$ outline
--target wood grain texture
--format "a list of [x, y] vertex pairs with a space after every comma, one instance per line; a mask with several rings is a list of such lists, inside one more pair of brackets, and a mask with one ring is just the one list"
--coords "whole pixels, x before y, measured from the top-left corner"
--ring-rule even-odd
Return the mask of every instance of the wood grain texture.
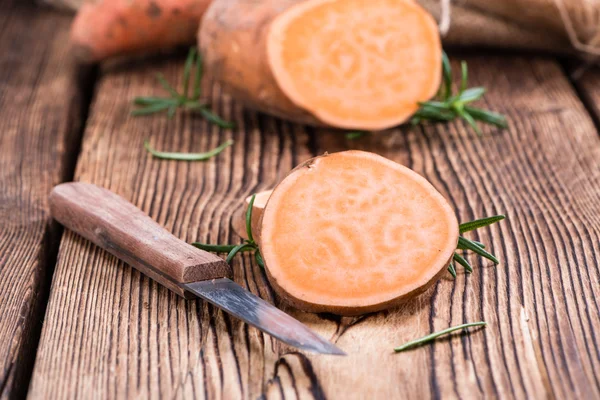
[[69, 182], [58, 185], [52, 190], [49, 201], [52, 217], [69, 229], [75, 232], [181, 296], [186, 296], [186, 291], [178, 284], [183, 283], [231, 277], [231, 268], [224, 260], [216, 255], [193, 247], [177, 238], [128, 201], [108, 190], [89, 183], [77, 182]]
[[[489, 87], [485, 105], [509, 115], [510, 129], [502, 132], [486, 127], [480, 139], [461, 122], [406, 131], [396, 130], [350, 142], [338, 133], [306, 128], [242, 110], [214, 85], [210, 100], [216, 110], [240, 125], [230, 132], [211, 127], [197, 117], [179, 114], [172, 122], [161, 116], [135, 120], [127, 115], [132, 96], [157, 93], [152, 74], [161, 70], [172, 82], [180, 76], [182, 60], [136, 62], [106, 69], [100, 81], [77, 170], [77, 179], [102, 185], [126, 197], [183, 240], [219, 243], [239, 240], [229, 226], [247, 194], [270, 188], [297, 163], [316, 154], [352, 148], [374, 151], [423, 173], [453, 204], [461, 221], [503, 212], [509, 219], [469, 236], [485, 242], [502, 261], [497, 267], [470, 255], [476, 269], [472, 275], [443, 279], [424, 295], [398, 309], [352, 318], [302, 313], [282, 305], [284, 309], [350, 353], [345, 359], [304, 354], [286, 346], [199, 301], [185, 301], [71, 233], [64, 235], [30, 393], [32, 398], [125, 397], [154, 398], [319, 398], [592, 398], [600, 396], [600, 345], [596, 332], [600, 331], [600, 269], [595, 255], [600, 247], [599, 172], [600, 140], [590, 118], [556, 62], [546, 59], [470, 57], [471, 84]], [[202, 152], [232, 137], [236, 145], [204, 164], [153, 160], [143, 151], [143, 142], [148, 136], [157, 149]], [[483, 319], [490, 325], [469, 335], [458, 335], [406, 353], [393, 354], [392, 347], [437, 329]], [[234, 262], [234, 280], [267, 300], [279, 303], [269, 288], [263, 271], [247, 256]]]
[[79, 141], [81, 118], [85, 101], [78, 79], [78, 72], [71, 62], [64, 44], [68, 34], [69, 18], [47, 11], [39, 10], [26, 2], [7, 0], [0, 3], [0, 174], [0, 398], [17, 398], [25, 394], [32, 368], [60, 232], [55, 225], [50, 225], [47, 197], [53, 185], [70, 176]]
[[566, 67], [573, 84], [577, 90], [582, 100], [587, 107], [598, 127], [600, 124], [600, 72], [592, 59], [591, 61], [587, 63], [570, 61]]
[[[32, 398], [129, 397], [147, 398], [185, 396], [237, 398], [242, 391], [244, 396], [255, 397], [262, 392], [265, 375], [270, 377], [279, 353], [290, 349], [201, 301], [185, 301], [78, 236], [67, 231], [61, 244], [52, 290], [30, 393]], [[208, 124], [198, 116], [179, 114], [171, 121], [163, 115], [145, 118], [129, 117], [131, 99], [135, 96], [161, 93], [154, 74], [160, 71], [174, 84], [180, 78], [183, 59], [178, 57], [160, 61], [153, 59], [106, 67], [98, 82], [76, 172], [76, 179], [97, 184], [120, 194], [184, 241], [231, 242], [239, 240], [230, 227], [233, 214], [250, 193], [270, 188], [296, 164], [310, 156], [308, 136], [303, 128], [245, 112], [214, 88], [209, 98], [222, 116], [236, 120], [240, 128], [233, 131], [223, 131]], [[153, 159], [143, 148], [145, 138], [157, 149], [179, 151], [206, 151], [229, 139], [235, 140], [235, 144], [208, 162], [188, 163]], [[269, 301], [273, 300], [263, 271], [247, 257], [233, 264], [235, 281]], [[334, 323], [316, 329], [328, 337], [333, 332]], [[303, 321], [316, 322], [316, 317], [308, 315]]]

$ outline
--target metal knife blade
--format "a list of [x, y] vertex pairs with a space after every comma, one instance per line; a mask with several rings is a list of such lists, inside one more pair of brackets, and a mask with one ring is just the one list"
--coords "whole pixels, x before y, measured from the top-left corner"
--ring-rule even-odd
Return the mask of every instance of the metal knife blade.
[[346, 355], [346, 353], [325, 339], [318, 335], [303, 324], [272, 305], [266, 302], [227, 278], [209, 280], [189, 283], [180, 283], [181, 287], [218, 307], [249, 324], [290, 345], [305, 350], [323, 354]]

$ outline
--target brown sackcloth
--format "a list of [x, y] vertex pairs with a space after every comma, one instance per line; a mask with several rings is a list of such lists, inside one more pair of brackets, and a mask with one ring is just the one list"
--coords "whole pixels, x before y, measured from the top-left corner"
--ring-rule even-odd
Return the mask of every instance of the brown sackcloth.
[[[543, 50], [557, 53], [578, 54], [585, 57], [600, 56], [600, 0], [416, 0], [434, 15], [439, 22], [444, 44], [462, 46], [482, 46], [511, 49], [520, 49]], [[84, 2], [95, 2], [108, 0], [39, 0], [63, 9], [75, 10]], [[153, 0], [157, 2], [166, 0]]]
[[600, 55], [600, 0], [458, 0], [447, 2], [436, 0], [418, 0], [427, 9], [440, 21], [445, 19], [449, 21], [447, 33], [441, 28], [444, 44], [467, 46], [483, 46], [539, 50], [546, 50], [559, 53], [577, 53], [581, 55]]

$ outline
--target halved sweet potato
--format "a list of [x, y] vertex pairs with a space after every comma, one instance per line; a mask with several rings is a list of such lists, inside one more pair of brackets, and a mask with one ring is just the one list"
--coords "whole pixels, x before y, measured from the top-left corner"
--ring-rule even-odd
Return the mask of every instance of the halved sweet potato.
[[205, 56], [207, 69], [235, 96], [255, 108], [283, 117], [305, 123], [328, 125], [341, 128], [375, 130], [388, 128], [406, 121], [419, 107], [418, 102], [427, 100], [434, 96], [439, 86], [441, 77], [441, 44], [436, 24], [432, 17], [413, 0], [264, 0], [258, 3], [248, 0], [214, 0], [203, 19], [199, 35], [199, 42]]
[[352, 315], [381, 310], [421, 293], [444, 272], [457, 246], [459, 232], [457, 219], [448, 202], [428, 181], [410, 169], [375, 154], [358, 151], [347, 151], [317, 157], [296, 168], [275, 188], [268, 201], [262, 218], [260, 248], [270, 282], [279, 295], [296, 307], [308, 311]]

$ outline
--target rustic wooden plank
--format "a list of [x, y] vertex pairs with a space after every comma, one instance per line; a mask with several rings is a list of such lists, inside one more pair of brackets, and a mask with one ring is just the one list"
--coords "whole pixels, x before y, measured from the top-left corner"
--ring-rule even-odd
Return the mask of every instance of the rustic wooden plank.
[[19, 398], [25, 394], [31, 373], [60, 232], [55, 224], [51, 225], [48, 211], [47, 196], [52, 187], [65, 178], [70, 179], [74, 162], [72, 155], [78, 147], [81, 121], [85, 105], [82, 87], [78, 83], [77, 69], [72, 64], [65, 43], [68, 34], [69, 18], [49, 11], [39, 10], [26, 2], [7, 0], [0, 3], [0, 153], [0, 398]]
[[[71, 233], [64, 235], [30, 394], [32, 398], [61, 397], [136, 397], [271, 398], [498, 397], [509, 398], [578, 397], [597, 396], [600, 365], [596, 332], [600, 327], [598, 302], [600, 271], [594, 254], [598, 248], [598, 172], [594, 163], [600, 153], [600, 144], [592, 122], [556, 63], [545, 59], [469, 57], [473, 84], [488, 86], [487, 105], [509, 115], [512, 127], [503, 133], [486, 128], [484, 138], [475, 137], [461, 122], [406, 132], [395, 130], [351, 143], [338, 133], [301, 127], [245, 111], [214, 87], [211, 97], [219, 112], [238, 121], [239, 128], [230, 132], [211, 127], [195, 116], [179, 115], [170, 122], [163, 116], [137, 120], [127, 116], [131, 97], [158, 91], [152, 75], [159, 70], [175, 81], [181, 72], [182, 59], [152, 60], [106, 69], [100, 81], [75, 178], [101, 185], [125, 196], [182, 239], [221, 242], [237, 240], [229, 224], [247, 194], [272, 187], [293, 165], [315, 153], [353, 148], [372, 150], [405, 164], [423, 174], [450, 199], [462, 221], [503, 211], [510, 219], [475, 236], [489, 244], [503, 262], [496, 268], [472, 256], [477, 268], [473, 275], [443, 280], [423, 296], [397, 309], [357, 318], [309, 314], [282, 307], [351, 353], [344, 359], [299, 353], [199, 301], [184, 301]], [[391, 347], [436, 329], [483, 318], [491, 326], [469, 336], [457, 335], [428, 347], [393, 355]], [[183, 151], [204, 151], [232, 137], [236, 145], [205, 164], [151, 160], [141, 146], [147, 136], [158, 148]], [[235, 280], [269, 301], [276, 301], [261, 270], [247, 257], [234, 263]]]

